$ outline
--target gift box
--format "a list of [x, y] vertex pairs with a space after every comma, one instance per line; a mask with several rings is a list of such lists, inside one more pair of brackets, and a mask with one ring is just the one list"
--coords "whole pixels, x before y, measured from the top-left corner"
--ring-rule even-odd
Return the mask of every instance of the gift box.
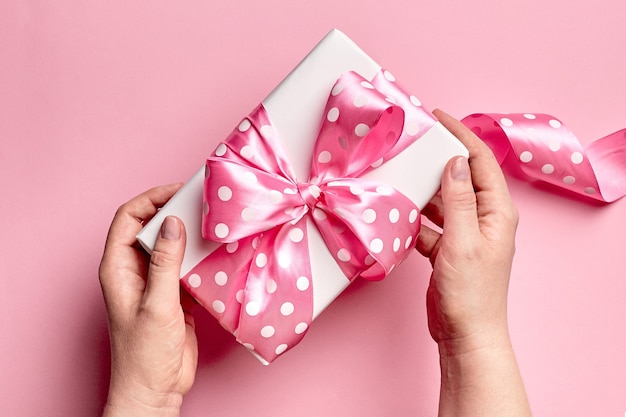
[[448, 160], [455, 155], [467, 155], [467, 150], [422, 105], [416, 97], [403, 91], [391, 73], [385, 70], [340, 31], [332, 30], [262, 102], [250, 115], [239, 122], [229, 137], [219, 144], [206, 163], [155, 216], [137, 236], [139, 242], [150, 252], [165, 216], [174, 215], [182, 219], [187, 229], [187, 245], [181, 271], [181, 283], [242, 344], [266, 364], [298, 343], [316, 317], [356, 278], [382, 279], [412, 251], [419, 228], [419, 211], [438, 190], [443, 169]]

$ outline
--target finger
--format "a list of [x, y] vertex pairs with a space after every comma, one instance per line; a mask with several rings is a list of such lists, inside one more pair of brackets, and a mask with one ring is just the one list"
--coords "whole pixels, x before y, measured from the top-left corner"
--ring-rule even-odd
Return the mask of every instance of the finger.
[[142, 227], [141, 219], [150, 219], [163, 204], [180, 188], [181, 184], [172, 184], [151, 189], [139, 195], [123, 205], [118, 209], [110, 227], [99, 271], [100, 280], [105, 300], [120, 303], [132, 302], [138, 292], [143, 292], [144, 283], [141, 277], [145, 277], [145, 255], [135, 249], [134, 245], [136, 241], [135, 236]]
[[186, 235], [184, 225], [179, 218], [172, 216], [167, 216], [163, 222], [151, 255], [144, 299], [145, 303], [156, 309], [167, 308], [180, 308], [180, 270], [186, 243]]
[[481, 218], [495, 214], [510, 214], [510, 217], [515, 217], [515, 209], [510, 196], [505, 178], [499, 165], [493, 153], [485, 143], [463, 124], [441, 110], [435, 110], [434, 113], [441, 123], [463, 143], [469, 149], [469, 161], [472, 179], [478, 204], [478, 216]]
[[182, 186], [182, 182], [173, 184], [167, 185], [152, 188], [137, 196], [121, 206], [117, 211], [111, 225], [107, 239], [107, 245], [114, 244], [124, 244], [130, 246], [135, 243], [135, 236], [141, 229], [146, 221], [152, 218], [159, 208], [163, 206], [175, 193]]
[[434, 260], [435, 247], [436, 247], [441, 237], [441, 234], [427, 226], [422, 224], [417, 239], [415, 246], [419, 253], [426, 257], [431, 259], [432, 263]]
[[487, 145], [462, 123], [438, 109], [435, 113], [443, 125], [447, 128], [468, 148], [470, 156], [469, 160], [478, 207], [479, 223], [483, 232], [488, 234], [493, 240], [502, 234], [493, 230], [502, 230], [503, 227], [514, 232], [517, 226], [518, 214], [512, 199], [502, 171], [495, 157]]
[[479, 232], [476, 196], [474, 190], [472, 183], [472, 178], [468, 161], [465, 157], [458, 156], [453, 158], [447, 163], [442, 176], [442, 180], [441, 193], [443, 205], [443, 215], [445, 219], [444, 236], [454, 242], [472, 242], [477, 236]]

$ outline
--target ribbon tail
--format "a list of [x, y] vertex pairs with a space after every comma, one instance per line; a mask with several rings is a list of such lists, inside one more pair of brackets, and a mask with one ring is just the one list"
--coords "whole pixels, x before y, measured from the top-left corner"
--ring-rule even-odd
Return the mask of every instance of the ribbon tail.
[[248, 274], [237, 334], [238, 341], [265, 361], [269, 363], [298, 343], [304, 335], [312, 321], [313, 311], [313, 291], [306, 222], [306, 217], [294, 224], [288, 223], [265, 232], [259, 242]]
[[549, 114], [472, 114], [461, 121], [483, 140], [492, 150], [501, 165], [509, 161], [530, 179], [545, 182], [564, 190], [568, 190], [584, 197], [604, 202], [612, 202], [626, 195], [626, 129], [614, 133], [591, 144], [585, 149], [571, 131], [558, 120]]
[[191, 270], [181, 279], [181, 283], [194, 299], [214, 316], [223, 327], [233, 334], [239, 326], [241, 308], [244, 297], [247, 276], [255, 251], [254, 247], [259, 237], [249, 237], [239, 241], [222, 245], [206, 257]]
[[605, 201], [612, 202], [617, 200], [626, 195], [626, 129], [622, 129], [590, 144], [586, 149], [587, 155], [597, 177], [601, 193]]

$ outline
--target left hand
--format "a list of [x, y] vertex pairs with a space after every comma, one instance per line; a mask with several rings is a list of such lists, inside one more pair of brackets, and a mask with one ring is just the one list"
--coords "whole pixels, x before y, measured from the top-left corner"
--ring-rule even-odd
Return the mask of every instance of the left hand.
[[180, 289], [180, 269], [186, 242], [185, 228], [181, 220], [174, 217], [167, 217], [163, 223], [152, 254], [148, 256], [139, 246], [135, 237], [142, 227], [143, 222], [149, 220], [166, 201], [180, 188], [180, 184], [152, 188], [121, 206], [116, 213], [110, 228], [99, 272], [100, 280], [107, 309], [111, 344], [111, 378], [105, 416], [124, 415], [178, 415], [183, 395], [189, 391], [195, 378], [198, 352], [193, 318], [187, 307], [193, 307], [193, 301], [189, 295]]

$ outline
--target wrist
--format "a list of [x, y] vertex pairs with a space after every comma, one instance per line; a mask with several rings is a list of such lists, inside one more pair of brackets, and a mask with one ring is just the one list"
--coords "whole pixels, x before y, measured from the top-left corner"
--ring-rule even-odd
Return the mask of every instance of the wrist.
[[157, 393], [145, 387], [137, 386], [128, 388], [119, 388], [112, 386], [109, 392], [103, 415], [103, 417], [113, 417], [122, 416], [126, 417], [139, 416], [152, 416], [175, 417], [179, 416], [183, 398], [182, 394], [174, 393]]
[[507, 363], [514, 358], [514, 352], [509, 338], [503, 336], [501, 340], [496, 339], [476, 341], [462, 340], [446, 341], [439, 343], [439, 350], [442, 386], [454, 391], [468, 385], [482, 384], [484, 379], [496, 374], [493, 370], [499, 368], [502, 364]]
[[437, 342], [440, 357], [453, 357], [468, 354], [474, 352], [478, 353], [496, 350], [507, 350], [512, 349], [512, 346], [508, 330], [508, 326], [505, 319], [496, 323], [486, 325], [482, 325], [469, 332], [454, 337], [440, 338]]
[[471, 340], [461, 340], [447, 341], [439, 344], [441, 376], [439, 416], [509, 416], [531, 416], [530, 410], [523, 383], [508, 333], [486, 336]]
[[439, 340], [438, 345], [440, 363], [442, 388], [446, 387], [451, 390], [460, 389], [468, 383], [472, 384], [480, 381], [483, 377], [491, 374], [490, 368], [497, 365], [501, 360], [505, 362], [514, 356], [513, 350], [507, 328], [503, 327], [489, 331], [485, 330], [459, 338]]

